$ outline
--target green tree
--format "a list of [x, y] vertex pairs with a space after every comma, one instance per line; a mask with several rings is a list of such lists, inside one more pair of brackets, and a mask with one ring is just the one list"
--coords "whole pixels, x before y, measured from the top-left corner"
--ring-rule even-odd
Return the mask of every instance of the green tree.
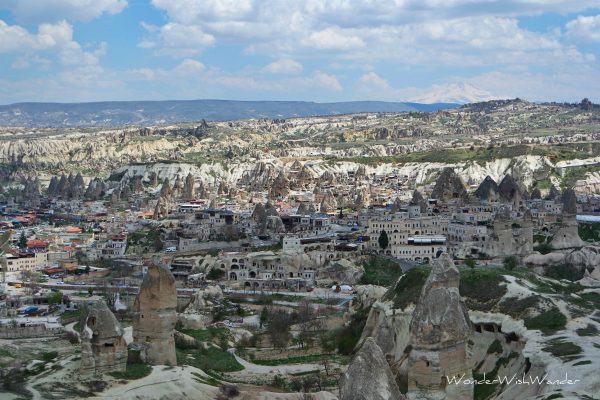
[[518, 259], [514, 256], [509, 256], [505, 258], [504, 257], [503, 264], [504, 268], [507, 270], [511, 271], [515, 269], [518, 265]]
[[469, 258], [465, 261], [465, 265], [471, 269], [472, 270], [474, 270], [476, 265], [476, 264], [475, 260]]
[[18, 247], [21, 249], [25, 249], [27, 246], [27, 238], [24, 231], [22, 231], [20, 237], [19, 236]]
[[389, 243], [389, 239], [386, 231], [384, 230], [382, 230], [379, 236], [378, 241], [379, 245], [382, 249], [386, 249], [388, 247]]
[[48, 297], [48, 304], [50, 305], [59, 304], [62, 302], [63, 294], [60, 292], [52, 292]]
[[267, 307], [263, 307], [259, 319], [260, 328], [262, 328], [268, 322], [269, 316], [269, 311]]

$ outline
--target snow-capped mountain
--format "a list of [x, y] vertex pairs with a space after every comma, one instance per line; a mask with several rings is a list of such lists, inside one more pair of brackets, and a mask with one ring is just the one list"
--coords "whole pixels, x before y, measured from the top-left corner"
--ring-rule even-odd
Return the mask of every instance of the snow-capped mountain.
[[438, 85], [433, 85], [429, 91], [417, 97], [411, 98], [411, 101], [422, 103], [432, 103], [443, 102], [464, 104], [506, 98], [506, 96], [495, 96], [488, 92], [469, 83], [450, 83], [452, 84]]

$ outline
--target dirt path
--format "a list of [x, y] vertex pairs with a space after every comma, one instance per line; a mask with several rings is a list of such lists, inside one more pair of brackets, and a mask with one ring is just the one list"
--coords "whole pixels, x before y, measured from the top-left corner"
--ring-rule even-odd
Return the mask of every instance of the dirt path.
[[235, 354], [234, 349], [229, 349], [229, 351], [245, 369], [240, 373], [267, 374], [290, 374], [303, 372], [314, 371], [322, 369], [322, 365], [318, 363], [295, 364], [274, 366], [259, 365], [247, 361]]

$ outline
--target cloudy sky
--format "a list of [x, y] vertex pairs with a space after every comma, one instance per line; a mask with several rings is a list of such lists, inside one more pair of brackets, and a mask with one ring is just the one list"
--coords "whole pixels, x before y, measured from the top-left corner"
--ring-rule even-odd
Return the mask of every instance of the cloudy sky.
[[199, 0], [0, 0], [0, 104], [28, 101], [78, 101], [185, 99], [213, 98], [248, 100], [299, 100], [332, 101], [357, 100], [432, 101], [463, 97], [475, 99], [517, 97], [533, 100], [577, 101], [584, 97], [600, 102], [600, 0]]

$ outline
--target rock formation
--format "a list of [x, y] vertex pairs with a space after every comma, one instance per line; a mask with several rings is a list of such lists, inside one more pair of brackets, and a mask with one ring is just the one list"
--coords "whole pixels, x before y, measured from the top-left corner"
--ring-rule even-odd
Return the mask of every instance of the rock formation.
[[273, 182], [270, 192], [270, 196], [273, 198], [278, 197], [283, 197], [289, 194], [290, 190], [290, 184], [289, 180], [282, 169]]
[[438, 199], [444, 201], [448, 201], [454, 199], [465, 201], [468, 197], [468, 195], [464, 185], [461, 179], [452, 168], [446, 167], [442, 172], [436, 181], [432, 194], [432, 198]]
[[404, 400], [405, 398], [400, 392], [392, 372], [386, 360], [382, 351], [372, 338], [367, 338], [360, 349], [354, 356], [347, 369], [340, 379], [340, 400]]
[[413, 192], [412, 198], [410, 202], [411, 205], [419, 205], [420, 207], [420, 212], [422, 213], [426, 213], [427, 211], [427, 202], [419, 191], [415, 189]]
[[321, 202], [320, 207], [320, 212], [325, 213], [331, 213], [336, 211], [338, 206], [337, 200], [331, 191], [327, 191]]
[[553, 185], [552, 184], [546, 197], [547, 200], [554, 200], [560, 198], [560, 193], [557, 188]]
[[360, 165], [355, 172], [355, 177], [357, 180], [361, 180], [366, 178], [367, 177], [367, 173], [366, 168], [364, 165]]
[[[86, 190], [84, 194], [84, 199], [94, 201], [101, 199], [106, 193], [107, 188], [103, 180], [99, 178], [95, 178], [90, 181]], [[50, 186], [48, 190], [50, 193]]]
[[507, 174], [502, 180], [498, 186], [498, 192], [501, 199], [505, 201], [510, 201], [514, 200], [515, 196], [520, 195], [520, 189], [518, 184], [512, 176], [513, 175]]
[[473, 399], [473, 386], [448, 384], [446, 377], [463, 376], [465, 380], [472, 376], [468, 346], [468, 342], [473, 331], [466, 307], [462, 301], [459, 292], [459, 272], [452, 260], [447, 254], [443, 254], [434, 264], [433, 268], [424, 286], [414, 311], [410, 325], [411, 344], [412, 348], [408, 360], [408, 399]]
[[84, 310], [84, 317], [82, 325], [81, 343], [81, 372], [84, 373], [96, 374], [126, 370], [128, 352], [123, 329], [113, 314], [104, 302], [100, 300], [86, 306]]
[[490, 201], [490, 202], [498, 200], [498, 195], [499, 189], [497, 184], [495, 180], [488, 175], [482, 182], [476, 190], [474, 194], [478, 199]]
[[141, 284], [140, 289], [133, 306], [134, 315], [133, 328], [133, 340], [140, 348], [142, 355], [148, 363], [155, 365], [177, 365], [173, 332], [176, 321], [177, 294], [175, 280], [170, 271], [154, 264], [150, 264]]
[[563, 193], [561, 198], [563, 205], [563, 219], [561, 225], [552, 238], [551, 245], [553, 249], [558, 250], [573, 248], [579, 248], [586, 246], [586, 242], [581, 239], [578, 232], [578, 224], [576, 219], [577, 207], [577, 201], [575, 193], [572, 189], [566, 189]]
[[403, 205], [403, 204], [399, 197], [397, 197], [394, 201], [391, 208], [391, 212], [398, 212], [402, 209]]
[[183, 189], [183, 196], [181, 196], [185, 199], [193, 199], [195, 196], [195, 181], [193, 176], [190, 172], [186, 177], [185, 182]]

